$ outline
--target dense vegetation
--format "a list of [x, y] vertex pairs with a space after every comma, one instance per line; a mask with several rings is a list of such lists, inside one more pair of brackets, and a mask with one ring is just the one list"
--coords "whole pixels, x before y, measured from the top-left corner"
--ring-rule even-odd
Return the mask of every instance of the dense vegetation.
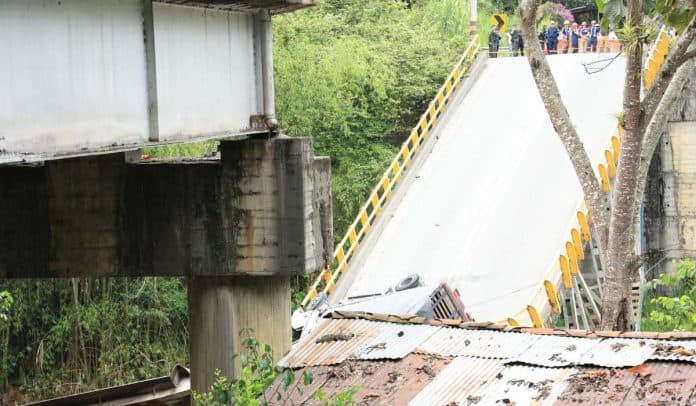
[[[317, 154], [332, 156], [335, 236], [340, 237], [409, 130], [413, 126], [468, 41], [468, 0], [321, 0], [318, 7], [275, 18], [275, 49], [277, 110], [283, 130], [293, 136], [314, 136]], [[112, 278], [76, 279], [0, 281], [0, 290], [11, 294], [0, 294], [0, 404], [17, 390], [33, 398], [42, 398], [167, 374], [174, 363], [188, 364], [186, 280], [179, 278]], [[686, 314], [693, 314], [693, 269], [691, 265], [688, 295], [679, 290], [678, 301], [658, 300], [645, 312], [645, 316], [668, 314], [673, 301]], [[216, 143], [205, 142], [191, 145], [165, 147], [146, 151], [156, 156], [201, 156], [215, 153]], [[479, 32], [487, 33], [491, 13], [497, 11], [490, 1], [479, 1]], [[663, 318], [650, 328], [663, 329], [694, 325]], [[266, 367], [266, 347], [256, 359]], [[499, 0], [498, 7], [516, 4], [516, 0]], [[299, 298], [303, 280], [295, 281]], [[242, 390], [232, 383], [225, 383], [232, 390]]]
[[679, 263], [675, 274], [664, 274], [646, 284], [641, 328], [646, 331], [696, 331], [696, 260], [687, 260]]
[[[275, 18], [275, 49], [277, 108], [282, 128], [290, 135], [306, 135], [315, 137], [317, 154], [332, 156], [336, 235], [340, 236], [409, 129], [416, 121], [467, 43], [468, 17], [468, 0], [422, 0], [407, 2], [388, 0], [322, 0], [319, 7]], [[42, 398], [167, 374], [175, 363], [187, 364], [187, 307], [185, 281], [179, 278], [76, 279], [0, 281], [0, 291], [9, 291], [14, 301], [8, 313], [9, 321], [0, 318], [0, 403], [17, 397], [16, 390], [35, 398]], [[184, 146], [173, 146], [145, 151], [157, 156], [204, 156], [215, 152], [216, 144], [208, 142]], [[3, 295], [0, 299], [0, 316], [9, 302]], [[483, 26], [488, 18], [482, 15]]]

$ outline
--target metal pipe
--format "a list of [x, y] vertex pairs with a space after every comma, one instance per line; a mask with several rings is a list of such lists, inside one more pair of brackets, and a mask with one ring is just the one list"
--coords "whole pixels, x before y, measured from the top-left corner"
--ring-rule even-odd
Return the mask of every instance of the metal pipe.
[[261, 31], [261, 64], [263, 96], [264, 120], [269, 129], [274, 133], [278, 128], [278, 122], [275, 113], [275, 100], [274, 79], [273, 56], [273, 41], [271, 15], [269, 8], [260, 10]]

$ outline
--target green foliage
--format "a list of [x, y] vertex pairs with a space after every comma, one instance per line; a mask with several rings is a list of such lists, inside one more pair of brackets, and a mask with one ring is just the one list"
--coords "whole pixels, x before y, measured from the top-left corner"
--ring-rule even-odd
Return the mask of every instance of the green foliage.
[[665, 19], [665, 23], [676, 28], [679, 31], [683, 31], [696, 13], [696, 3], [692, 0], [656, 0], [655, 5], [656, 11]]
[[339, 240], [372, 188], [395, 154], [397, 147], [410, 131], [467, 44], [468, 21], [466, 0], [422, 1], [411, 4], [389, 0], [324, 0], [315, 8], [277, 17], [274, 27], [277, 109], [282, 127], [290, 135], [314, 136], [317, 153], [332, 157], [335, 237]]
[[[272, 348], [267, 344], [261, 348], [261, 344], [253, 335], [253, 330], [245, 329], [242, 333], [242, 343], [245, 353], [238, 356], [241, 362], [241, 371], [238, 379], [231, 381], [220, 373], [219, 369], [215, 374], [216, 380], [207, 393], [194, 393], [193, 397], [195, 404], [204, 406], [223, 405], [255, 406], [269, 404], [264, 394], [266, 389], [274, 380], [278, 373], [274, 367]], [[288, 381], [287, 376], [295, 377], [290, 370], [291, 374], [283, 374], [283, 381], [286, 388], [293, 382], [284, 383]]]
[[344, 391], [337, 393], [333, 399], [328, 398], [328, 397], [322, 389], [318, 389], [313, 396], [313, 400], [317, 400], [324, 406], [349, 406], [354, 404], [353, 399], [354, 395], [360, 390], [360, 386], [356, 385], [349, 388]]
[[[313, 384], [313, 377], [310, 370], [303, 370], [301, 381], [297, 379], [294, 371], [290, 369], [282, 370], [274, 367], [272, 348], [267, 344], [263, 345], [254, 337], [252, 329], [246, 329], [241, 333], [244, 354], [236, 354], [234, 358], [239, 358], [241, 362], [241, 372], [239, 378], [233, 381], [222, 375], [219, 370], [215, 372], [216, 380], [211, 386], [209, 391], [204, 393], [193, 392], [194, 404], [202, 406], [225, 406], [229, 405], [250, 406], [256, 406], [285, 403], [293, 392], [303, 393], [303, 389]], [[348, 397], [342, 392], [336, 396], [336, 401], [341, 403], [329, 403], [333, 405], [346, 405], [351, 403], [345, 403]], [[271, 391], [268, 390], [277, 378], [279, 381]]]
[[[643, 2], [643, 10], [645, 14], [651, 17], [658, 17], [668, 25], [675, 28], [679, 31], [683, 30], [696, 13], [696, 7], [693, 0], [651, 0]], [[595, 0], [599, 10], [603, 15], [601, 23], [603, 29], [607, 30], [610, 24], [616, 27], [622, 26], [626, 13], [626, 7], [623, 0]]]
[[120, 384], [168, 374], [173, 364], [187, 364], [187, 298], [182, 278], [75, 278], [71, 279], [12, 280], [0, 282], [0, 288], [9, 291], [15, 299], [5, 333], [0, 335], [0, 357], [4, 360], [0, 378], [12, 386], [17, 387], [31, 398], [38, 399]]
[[646, 21], [647, 23], [636, 26], [632, 26], [626, 23], [622, 28], [616, 30], [617, 35], [624, 45], [624, 50], [626, 53], [630, 53], [642, 50], [642, 45], [648, 44], [656, 38], [658, 32], [656, 28], [657, 24]]
[[9, 320], [9, 312], [13, 302], [12, 296], [9, 292], [5, 291], [0, 291], [0, 329], [2, 329]]
[[155, 158], [192, 157], [202, 157], [214, 155], [217, 151], [217, 147], [218, 143], [215, 141], [203, 141], [199, 142], [186, 144], [176, 144], [145, 148], [143, 150], [143, 154], [147, 154], [151, 155]]
[[659, 296], [651, 298], [643, 311], [645, 316], [641, 323], [641, 328], [646, 331], [696, 331], [696, 261], [689, 260], [679, 263], [677, 272], [673, 274], [663, 274], [658, 278], [646, 284], [646, 295], [654, 295], [659, 288], [671, 291], [671, 296]]

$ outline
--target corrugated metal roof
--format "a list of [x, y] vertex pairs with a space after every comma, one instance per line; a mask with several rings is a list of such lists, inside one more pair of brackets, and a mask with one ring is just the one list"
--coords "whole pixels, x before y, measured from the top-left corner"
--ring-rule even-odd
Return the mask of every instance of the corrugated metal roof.
[[481, 396], [480, 405], [504, 404], [521, 405], [533, 404], [544, 405], [552, 405], [565, 390], [567, 386], [565, 379], [577, 370], [570, 368], [549, 368], [520, 365], [507, 366], [502, 370], [499, 378], [491, 385], [487, 387], [485, 392]]
[[577, 365], [592, 365], [606, 367], [624, 367], [637, 365], [650, 360], [670, 360], [696, 363], [696, 340], [684, 341], [674, 341], [627, 338], [609, 338], [548, 335], [442, 327], [420, 324], [405, 324], [355, 319], [326, 319], [317, 329], [304, 339], [278, 364], [282, 367], [300, 368], [304, 366], [337, 364], [348, 358], [369, 360], [374, 359], [400, 359], [411, 353], [427, 353], [442, 356], [465, 356], [508, 360], [532, 365], [550, 367], [567, 367]]
[[647, 340], [625, 339], [620, 338], [618, 339], [608, 339], [596, 340], [596, 344], [588, 351], [584, 354], [583, 359], [584, 364], [608, 367], [618, 367], [633, 366], [641, 364], [648, 360], [654, 351], [653, 345], [659, 341]]
[[518, 355], [515, 359], [515, 361], [534, 365], [550, 367], [571, 366], [585, 363], [584, 358], [585, 353], [590, 350], [597, 344], [598, 340], [594, 339], [554, 336], [536, 336], [537, 340], [533, 342], [529, 348]]
[[[451, 403], [485, 405], [500, 403], [519, 404], [564, 404], [581, 401], [587, 404], [646, 404], [696, 404], [696, 398], [687, 403], [688, 396], [696, 390], [696, 340], [658, 340], [639, 338], [615, 338], [590, 332], [566, 331], [543, 334], [453, 328], [441, 325], [411, 324], [405, 319], [395, 323], [350, 319], [328, 319], [281, 361], [281, 366], [330, 365], [349, 359], [353, 360], [328, 369], [326, 375], [332, 377], [335, 393], [366, 380], [374, 379], [375, 384], [360, 391], [359, 398], [369, 404], [406, 404], [410, 398], [411, 405], [446, 405]], [[446, 368], [436, 371], [423, 363], [445, 365], [450, 357], [455, 357]], [[425, 385], [423, 379], [432, 380], [421, 390], [414, 389], [413, 385]], [[376, 359], [399, 359], [395, 361], [373, 362]], [[665, 359], [673, 362], [651, 362], [657, 359]], [[336, 339], [335, 335], [343, 335], [345, 339]]]
[[281, 367], [297, 368], [306, 366], [338, 364], [357, 352], [360, 347], [378, 335], [379, 331], [375, 326], [376, 322], [361, 320], [329, 320], [323, 322], [308, 336], [303, 339], [277, 364]]
[[472, 331], [471, 340], [470, 344], [462, 347], [456, 355], [462, 355], [476, 357], [488, 358], [509, 359], [515, 357], [527, 349], [534, 342], [540, 338], [536, 336], [519, 333], [501, 333], [497, 332], [480, 330], [481, 331]]
[[418, 346], [416, 350], [418, 352], [422, 352], [442, 355], [447, 356], [456, 356], [461, 350], [461, 348], [471, 342], [470, 335], [476, 331], [470, 330], [454, 328], [441, 328]]
[[506, 333], [482, 330], [465, 330], [454, 328], [442, 328], [419, 345], [416, 351], [447, 356], [462, 356], [462, 355], [485, 358], [509, 359], [517, 356], [524, 351], [541, 337], [535, 335], [518, 333]]
[[651, 362], [643, 365], [638, 369], [600, 369], [584, 368], [570, 375], [566, 381], [566, 391], [560, 395], [558, 399], [561, 404], [575, 404], [579, 403], [591, 405], [619, 404], [632, 405], [693, 405], [696, 401], [695, 395], [696, 387], [696, 374], [692, 365], [679, 363]]
[[650, 358], [652, 360], [665, 360], [680, 361], [696, 363], [696, 340], [691, 340], [687, 341], [660, 341], [653, 345], [654, 351]]
[[377, 325], [373, 327], [378, 331], [377, 336], [361, 346], [355, 355], [356, 358], [365, 360], [374, 359], [399, 359], [404, 357], [410, 353], [421, 343], [442, 328], [423, 325], [402, 325], [389, 323], [371, 322]]
[[502, 360], [467, 357], [457, 357], [446, 368], [437, 375], [435, 379], [410, 401], [409, 405], [417, 406], [426, 405], [448, 405], [453, 402], [467, 404], [466, 402], [481, 396], [486, 393], [486, 388], [493, 384], [504, 368]]
[[553, 404], [556, 400], [566, 389], [565, 379], [577, 370], [569, 368], [553, 368], [533, 367], [521, 365], [506, 366], [502, 360], [476, 358], [472, 357], [457, 357], [427, 386], [408, 404], [413, 405], [449, 405], [453, 403], [471, 405], [516, 404], [520, 405], [529, 404], [531, 399], [539, 404]]

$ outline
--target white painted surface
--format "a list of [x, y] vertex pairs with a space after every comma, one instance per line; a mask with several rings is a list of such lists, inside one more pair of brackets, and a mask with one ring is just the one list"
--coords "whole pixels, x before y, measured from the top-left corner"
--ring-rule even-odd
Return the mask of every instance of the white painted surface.
[[15, 152], [38, 152], [100, 147], [116, 142], [131, 143], [147, 140], [146, 94], [141, 11], [137, 0], [1, 0], [0, 5], [0, 139], [0, 148]]
[[[141, 0], [0, 0], [0, 150], [18, 154], [87, 153], [91, 150], [127, 145], [135, 146], [148, 141], [147, 95]], [[158, 84], [160, 141], [198, 137], [224, 132], [233, 133], [249, 128], [249, 115], [257, 114], [256, 83], [252, 17], [248, 14], [198, 8], [156, 4], [154, 21]]]
[[[419, 273], [430, 286], [445, 281], [457, 288], [468, 311], [478, 320], [500, 320], [517, 314], [531, 303], [541, 306], [547, 301], [542, 289], [542, 279], [560, 277], [557, 257], [563, 250], [572, 225], [576, 226], [575, 213], [582, 204], [582, 193], [575, 174], [562, 145], [554, 131], [539, 96], [525, 57], [491, 60], [462, 103], [450, 107], [451, 118], [439, 132], [439, 138], [432, 153], [418, 171], [418, 175], [366, 258], [361, 269], [352, 269], [358, 274], [347, 296], [381, 292], [407, 274]], [[616, 127], [616, 115], [621, 109], [624, 61], [620, 59], [603, 72], [587, 76], [580, 62], [595, 59], [596, 55], [554, 55], [549, 59], [563, 98], [596, 167]]]
[[190, 134], [202, 134], [223, 131], [236, 131], [248, 128], [250, 115], [257, 114], [252, 17], [248, 14], [156, 4], [155, 9], [155, 27], [159, 112], [160, 139], [177, 138]]

